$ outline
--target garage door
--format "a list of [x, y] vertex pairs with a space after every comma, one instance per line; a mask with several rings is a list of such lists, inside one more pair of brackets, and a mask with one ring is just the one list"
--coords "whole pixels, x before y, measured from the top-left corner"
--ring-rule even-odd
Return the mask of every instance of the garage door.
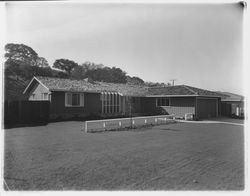
[[217, 105], [216, 99], [212, 99], [198, 98], [197, 101], [197, 114], [198, 118], [207, 118], [216, 117], [217, 111], [216, 113], [217, 108], [216, 103]]

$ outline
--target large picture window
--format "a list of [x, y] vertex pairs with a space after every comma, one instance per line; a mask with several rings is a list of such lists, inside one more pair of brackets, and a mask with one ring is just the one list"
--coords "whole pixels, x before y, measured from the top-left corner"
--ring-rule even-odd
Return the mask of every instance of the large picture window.
[[160, 97], [162, 98], [157, 98], [156, 101], [156, 106], [169, 106], [169, 98], [165, 97]]
[[102, 108], [102, 113], [116, 113], [120, 112], [120, 95], [116, 93], [103, 93], [101, 94]]
[[84, 105], [84, 94], [82, 93], [65, 93], [65, 106], [70, 107], [83, 107]]

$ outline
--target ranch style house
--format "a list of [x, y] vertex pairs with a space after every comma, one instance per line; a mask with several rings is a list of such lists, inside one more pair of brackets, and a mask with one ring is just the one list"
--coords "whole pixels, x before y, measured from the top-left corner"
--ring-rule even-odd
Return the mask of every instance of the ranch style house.
[[83, 80], [75, 80], [58, 78], [44, 77], [33, 77], [23, 93], [28, 95], [30, 101], [37, 100], [45, 100], [50, 101], [50, 118], [54, 119], [59, 117], [63, 118], [80, 117], [86, 118], [90, 116], [109, 117], [119, 117], [133, 115], [133, 116], [146, 115], [173, 114], [179, 117], [183, 117], [187, 114], [193, 114], [197, 119], [215, 117], [220, 116], [221, 94], [211, 91], [184, 85], [179, 85], [164, 87], [148, 87], [136, 85], [120, 84]]

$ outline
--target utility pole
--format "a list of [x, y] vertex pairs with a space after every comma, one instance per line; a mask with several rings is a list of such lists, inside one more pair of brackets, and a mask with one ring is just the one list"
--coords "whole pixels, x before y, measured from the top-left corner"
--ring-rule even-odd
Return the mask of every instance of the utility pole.
[[173, 79], [169, 80], [172, 81], [172, 86], [174, 86], [174, 82], [178, 79]]

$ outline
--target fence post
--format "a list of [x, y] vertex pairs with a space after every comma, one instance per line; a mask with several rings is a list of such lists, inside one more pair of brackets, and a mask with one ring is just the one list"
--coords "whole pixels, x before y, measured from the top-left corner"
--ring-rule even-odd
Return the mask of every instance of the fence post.
[[19, 100], [18, 103], [18, 123], [21, 123], [22, 121], [21, 116], [22, 116], [21, 112], [22, 108], [21, 104], [22, 104], [21, 100]]

